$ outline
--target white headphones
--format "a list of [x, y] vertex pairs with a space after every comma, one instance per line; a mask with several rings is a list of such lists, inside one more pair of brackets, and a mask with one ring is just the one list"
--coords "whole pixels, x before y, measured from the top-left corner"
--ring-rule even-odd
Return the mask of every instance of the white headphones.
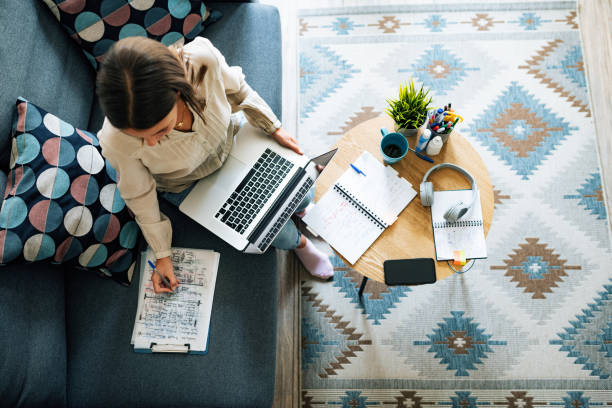
[[474, 203], [477, 197], [477, 186], [474, 178], [464, 169], [454, 164], [448, 163], [443, 163], [435, 166], [428, 170], [423, 179], [420, 185], [420, 196], [422, 205], [426, 207], [432, 206], [434, 194], [432, 182], [427, 182], [427, 179], [432, 172], [442, 168], [451, 168], [463, 174], [471, 183], [473, 192], [471, 202], [467, 205], [462, 201], [458, 201], [445, 212], [444, 217], [448, 222], [455, 222], [463, 216], [471, 207]]

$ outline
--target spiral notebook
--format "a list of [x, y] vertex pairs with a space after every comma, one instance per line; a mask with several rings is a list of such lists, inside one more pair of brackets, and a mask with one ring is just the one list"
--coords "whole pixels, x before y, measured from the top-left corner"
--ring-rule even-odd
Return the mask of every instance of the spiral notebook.
[[457, 250], [463, 250], [467, 259], [478, 259], [487, 258], [487, 252], [484, 232], [481, 206], [479, 193], [474, 204], [470, 209], [459, 221], [452, 223], [447, 222], [442, 215], [457, 201], [462, 201], [468, 203], [472, 200], [472, 190], [453, 190], [451, 191], [434, 191], [433, 203], [431, 207], [432, 224], [436, 255], [437, 261], [454, 260], [453, 252]]
[[361, 174], [350, 168], [342, 175], [334, 185], [303, 218], [308, 227], [324, 239], [350, 263], [354, 264], [381, 234], [389, 226], [396, 220], [398, 215], [417, 194], [408, 181], [400, 177], [392, 167], [384, 165], [368, 152], [363, 152], [353, 165], [365, 174]]

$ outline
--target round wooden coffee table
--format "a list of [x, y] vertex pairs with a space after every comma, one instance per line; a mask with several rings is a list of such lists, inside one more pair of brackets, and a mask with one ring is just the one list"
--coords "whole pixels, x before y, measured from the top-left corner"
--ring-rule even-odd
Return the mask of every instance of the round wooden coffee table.
[[[441, 153], [432, 157], [434, 164], [424, 161], [410, 151], [402, 160], [391, 166], [403, 177], [409, 181], [417, 192], [416, 196], [400, 214], [394, 224], [387, 228], [373, 244], [352, 267], [365, 277], [384, 283], [383, 262], [390, 259], [423, 258], [435, 258], [430, 208], [423, 206], [420, 201], [419, 186], [426, 171], [436, 164], [447, 162], [456, 164], [467, 170], [476, 180], [480, 193], [485, 235], [489, 231], [494, 209], [494, 195], [488, 172], [481, 158], [468, 141], [457, 132], [453, 132], [443, 147]], [[348, 168], [350, 163], [356, 160], [365, 149], [382, 162], [382, 156], [379, 146], [382, 136], [380, 130], [381, 126], [393, 132], [393, 121], [385, 114], [360, 124], [349, 131], [335, 145], [339, 150], [316, 182], [315, 201], [319, 200]], [[470, 182], [457, 172], [449, 169], [440, 169], [432, 174], [428, 180], [433, 182], [435, 191], [471, 188]], [[446, 261], [436, 262], [436, 273], [438, 281], [453, 274]], [[414, 148], [416, 136], [408, 138], [410, 146]], [[350, 265], [340, 254], [336, 252], [346, 264]]]

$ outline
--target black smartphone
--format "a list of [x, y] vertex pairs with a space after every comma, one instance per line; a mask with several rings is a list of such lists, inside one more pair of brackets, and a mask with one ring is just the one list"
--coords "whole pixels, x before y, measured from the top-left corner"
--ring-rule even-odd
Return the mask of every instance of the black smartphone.
[[431, 258], [415, 258], [411, 259], [387, 260], [383, 263], [385, 283], [388, 285], [416, 285], [432, 283], [436, 283], [436, 274], [434, 260]]

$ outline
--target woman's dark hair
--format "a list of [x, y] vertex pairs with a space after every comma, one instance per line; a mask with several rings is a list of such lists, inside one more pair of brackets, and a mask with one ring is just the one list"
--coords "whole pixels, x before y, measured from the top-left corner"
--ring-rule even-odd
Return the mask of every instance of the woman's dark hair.
[[206, 70], [205, 65], [196, 71], [190, 63], [184, 59], [182, 49], [174, 51], [157, 41], [141, 37], [128, 37], [114, 44], [105, 55], [96, 79], [96, 90], [103, 112], [113, 126], [120, 129], [131, 128], [141, 130], [150, 128], [168, 115], [177, 100], [178, 91], [186, 104], [204, 120], [203, 111], [206, 105], [206, 100], [197, 94], [196, 87], [202, 83]]

